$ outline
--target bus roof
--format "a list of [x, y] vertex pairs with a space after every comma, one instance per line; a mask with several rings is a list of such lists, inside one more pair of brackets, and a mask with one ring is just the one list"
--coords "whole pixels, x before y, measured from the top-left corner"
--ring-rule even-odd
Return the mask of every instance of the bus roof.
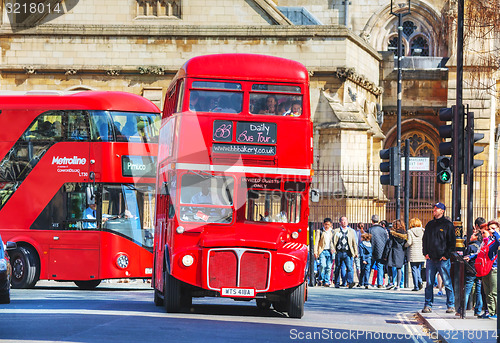
[[183, 65], [177, 74], [177, 77], [189, 76], [187, 77], [213, 78], [278, 82], [287, 82], [304, 83], [308, 82], [308, 73], [304, 65], [298, 62], [291, 60], [272, 56], [252, 54], [216, 54], [214, 55], [205, 55], [192, 58]]
[[46, 110], [108, 110], [134, 112], [160, 113], [160, 111], [157, 106], [145, 98], [135, 94], [123, 92], [85, 91], [69, 94], [56, 95], [57, 93], [46, 92], [46, 94], [42, 92], [33, 94], [27, 93], [20, 95], [0, 95], [0, 110], [4, 109], [17, 110]]

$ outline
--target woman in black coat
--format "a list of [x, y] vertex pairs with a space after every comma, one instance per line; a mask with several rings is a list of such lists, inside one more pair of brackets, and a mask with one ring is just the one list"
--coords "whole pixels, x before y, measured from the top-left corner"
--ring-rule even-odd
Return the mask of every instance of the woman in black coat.
[[407, 240], [407, 235], [405, 225], [402, 220], [396, 220], [393, 222], [393, 226], [390, 231], [390, 238], [389, 238], [392, 242], [387, 261], [387, 267], [390, 268], [395, 267], [397, 272], [396, 282], [388, 287], [388, 289], [395, 287], [396, 291], [400, 285], [402, 273], [401, 269], [403, 266], [405, 261], [406, 249], [404, 246]]

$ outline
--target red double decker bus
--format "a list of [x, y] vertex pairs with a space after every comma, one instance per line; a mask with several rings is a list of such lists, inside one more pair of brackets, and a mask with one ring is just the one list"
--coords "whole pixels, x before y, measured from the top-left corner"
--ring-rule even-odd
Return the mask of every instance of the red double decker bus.
[[192, 297], [219, 296], [243, 300], [256, 299], [257, 306], [267, 308], [271, 306], [296, 318], [303, 316], [306, 287], [305, 281], [308, 251], [306, 244], [308, 232], [309, 194], [312, 170], [312, 127], [310, 112], [308, 72], [302, 64], [282, 58], [247, 54], [224, 54], [192, 58], [178, 71], [167, 92], [160, 133], [157, 182], [157, 199], [154, 248], [155, 254], [153, 283], [156, 304], [165, 306], [167, 312], [175, 312], [192, 303]]
[[149, 101], [137, 95], [119, 92], [91, 92], [57, 94], [49, 92], [45, 94], [0, 95], [0, 210], [0, 234], [7, 240], [17, 242], [18, 249], [10, 253], [12, 268], [12, 287], [17, 288], [32, 288], [39, 279], [74, 281], [80, 288], [93, 289], [104, 279], [117, 278], [147, 278], [152, 276], [154, 220], [154, 189], [158, 138], [161, 119], [159, 109]]

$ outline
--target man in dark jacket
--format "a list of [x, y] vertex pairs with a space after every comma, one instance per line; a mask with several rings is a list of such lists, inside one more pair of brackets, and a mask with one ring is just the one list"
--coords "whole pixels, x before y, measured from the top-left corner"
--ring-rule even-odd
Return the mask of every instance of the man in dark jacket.
[[434, 205], [433, 212], [434, 219], [427, 223], [423, 237], [423, 254], [426, 259], [426, 277], [425, 300], [423, 313], [431, 312], [434, 297], [433, 288], [437, 271], [441, 275], [446, 292], [447, 313], [455, 313], [454, 305], [455, 301], [453, 289], [450, 275], [451, 265], [450, 259], [452, 254], [455, 250], [456, 242], [454, 226], [450, 221], [444, 218], [444, 214], [446, 207], [443, 203], [439, 202]]
[[368, 232], [372, 235], [371, 243], [372, 241], [372, 261], [374, 261], [374, 267], [376, 268], [377, 272], [376, 286], [379, 288], [383, 288], [384, 266], [384, 262], [382, 259], [382, 254], [386, 243], [389, 237], [387, 230], [378, 224], [380, 219], [378, 215], [373, 215], [371, 219], [373, 225]]

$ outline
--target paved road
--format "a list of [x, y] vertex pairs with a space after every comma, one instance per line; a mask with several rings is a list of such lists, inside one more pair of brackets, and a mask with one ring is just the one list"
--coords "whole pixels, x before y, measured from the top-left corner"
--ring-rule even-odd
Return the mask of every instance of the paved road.
[[419, 292], [354, 289], [310, 288], [305, 315], [302, 319], [291, 319], [280, 313], [271, 310], [263, 311], [257, 309], [254, 302], [236, 302], [229, 299], [195, 299], [189, 312], [177, 314], [166, 314], [162, 307], [156, 307], [153, 302], [153, 293], [148, 284], [138, 282], [126, 284], [104, 283], [94, 291], [79, 291], [72, 283], [38, 282], [36, 289], [11, 291], [12, 302], [8, 305], [0, 305], [0, 342], [52, 341], [63, 342], [265, 342], [313, 341], [360, 342], [432, 342], [413, 315], [422, 305], [423, 294]]

